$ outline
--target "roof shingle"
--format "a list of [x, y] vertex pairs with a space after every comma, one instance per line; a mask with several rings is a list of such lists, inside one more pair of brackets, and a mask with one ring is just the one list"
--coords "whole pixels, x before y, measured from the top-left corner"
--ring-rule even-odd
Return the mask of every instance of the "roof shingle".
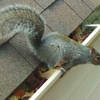
[[92, 11], [83, 1], [79, 0], [73, 0], [75, 1], [71, 0], [64, 0], [77, 14], [83, 19], [85, 19]]
[[16, 51], [9, 43], [6, 43], [6, 44], [0, 47], [0, 100], [4, 100], [20, 83], [21, 85], [21, 82], [25, 80], [25, 79], [33, 70], [32, 66], [30, 66], [30, 64], [24, 59], [23, 59], [21, 55], [17, 52]]
[[67, 5], [63, 1], [59, 0], [55, 2], [55, 3], [42, 13], [42, 15], [46, 21], [48, 25], [49, 27], [50, 25], [50, 27], [53, 31], [57, 31], [64, 34], [69, 35], [82, 21], [80, 17]]
[[82, 0], [93, 10], [98, 6], [100, 5], [100, 0]]
[[57, 0], [35, 0], [41, 7], [45, 9], [46, 8], [52, 4], [52, 3], [56, 1]]

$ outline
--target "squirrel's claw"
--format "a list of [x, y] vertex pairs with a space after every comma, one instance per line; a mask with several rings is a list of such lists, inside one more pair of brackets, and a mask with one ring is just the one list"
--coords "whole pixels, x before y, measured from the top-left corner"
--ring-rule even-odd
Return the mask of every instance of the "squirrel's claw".
[[65, 75], [67, 71], [62, 67], [56, 69], [61, 70], [62, 74], [60, 77], [61, 78]]

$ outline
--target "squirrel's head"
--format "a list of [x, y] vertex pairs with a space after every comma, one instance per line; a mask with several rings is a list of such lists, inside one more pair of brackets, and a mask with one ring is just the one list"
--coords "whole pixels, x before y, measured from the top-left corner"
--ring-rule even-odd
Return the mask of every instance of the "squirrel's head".
[[91, 51], [92, 59], [92, 63], [95, 65], [100, 65], [100, 55], [92, 46], [90, 47]]
[[100, 65], [100, 54], [95, 54], [97, 55], [94, 55], [92, 62], [94, 65]]

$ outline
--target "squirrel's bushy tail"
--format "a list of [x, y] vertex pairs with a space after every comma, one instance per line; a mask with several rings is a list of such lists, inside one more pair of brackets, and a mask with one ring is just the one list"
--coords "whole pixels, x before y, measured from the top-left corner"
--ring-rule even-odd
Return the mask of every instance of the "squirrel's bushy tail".
[[36, 11], [28, 6], [24, 5], [10, 5], [10, 6], [3, 8], [0, 10], [0, 44], [2, 44], [8, 40], [15, 34], [20, 32], [22, 33], [26, 33], [27, 36], [30, 44], [34, 48], [38, 47], [38, 46], [40, 43], [42, 36], [44, 32], [45, 27], [45, 23], [44, 21], [39, 14], [36, 13], [38, 12], [34, 12]]

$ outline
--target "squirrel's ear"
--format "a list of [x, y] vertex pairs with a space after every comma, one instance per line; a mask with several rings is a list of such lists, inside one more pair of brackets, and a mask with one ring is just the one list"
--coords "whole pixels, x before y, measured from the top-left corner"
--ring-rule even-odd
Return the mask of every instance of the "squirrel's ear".
[[90, 45], [87, 47], [90, 48], [92, 50], [94, 48], [92, 47], [94, 46]]
[[95, 50], [92, 45], [88, 46], [88, 48], [90, 48], [91, 53], [94, 53]]

